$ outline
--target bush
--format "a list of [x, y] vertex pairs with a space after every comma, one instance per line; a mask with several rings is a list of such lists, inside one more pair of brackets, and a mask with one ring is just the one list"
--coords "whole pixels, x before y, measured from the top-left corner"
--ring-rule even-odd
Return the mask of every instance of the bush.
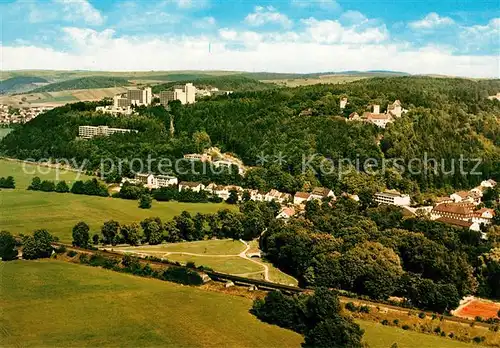
[[203, 281], [202, 277], [197, 272], [187, 268], [175, 267], [169, 267], [164, 271], [163, 275], [163, 279], [170, 281], [187, 285], [202, 285]]
[[186, 267], [190, 268], [194, 268], [192, 269], [196, 268], [195, 262], [191, 261], [189, 261], [186, 263]]
[[402, 326], [402, 329], [405, 330], [409, 330], [410, 328], [410, 326], [406, 324]]
[[441, 328], [439, 326], [435, 328], [434, 331], [436, 333], [440, 333], [441, 332]]
[[16, 241], [15, 239], [9, 232], [5, 231], [0, 231], [0, 259], [5, 260], [3, 261], [9, 260], [13, 260], [17, 258], [18, 252], [16, 248]]
[[77, 255], [79, 253], [75, 252], [77, 251], [71, 250], [67, 252], [68, 257], [72, 258], [73, 257]]
[[389, 325], [389, 321], [386, 319], [385, 319], [380, 323], [385, 326]]
[[483, 320], [484, 319], [480, 316], [476, 316], [475, 319], [476, 322], [482, 322]]
[[473, 340], [474, 342], [480, 344], [478, 343], [482, 343], [485, 339], [485, 337], [483, 336], [477, 336], [473, 338]]
[[452, 339], [455, 337], [454, 333], [453, 332], [449, 334], [448, 337]]
[[426, 314], [424, 312], [420, 312], [418, 316], [419, 316], [420, 319], [422, 319], [426, 318]]
[[394, 319], [393, 322], [394, 325], [399, 325], [399, 319]]
[[440, 335], [443, 337], [447, 336], [445, 335], [447, 334], [443, 331], [442, 330]]
[[63, 245], [62, 245], [58, 247], [53, 250], [58, 254], [64, 254], [67, 250], [65, 246]]
[[350, 311], [352, 312], [356, 312], [358, 309], [358, 308], [353, 302], [349, 302], [345, 304], [345, 308]]
[[364, 313], [370, 313], [370, 307], [365, 305], [359, 307], [359, 312]]

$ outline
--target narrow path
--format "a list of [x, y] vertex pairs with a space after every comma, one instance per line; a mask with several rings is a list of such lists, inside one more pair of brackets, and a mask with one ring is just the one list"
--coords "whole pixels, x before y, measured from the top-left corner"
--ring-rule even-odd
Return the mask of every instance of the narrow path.
[[263, 267], [264, 269], [264, 279], [267, 281], [271, 281], [269, 278], [269, 267], [266, 265], [254, 259], [247, 256], [246, 253], [250, 248], [250, 245], [246, 242], [243, 239], [238, 240], [246, 246], [245, 250], [238, 255], [240, 257], [250, 261], [259, 265]]
[[216, 255], [210, 254], [200, 254], [185, 252], [168, 252], [164, 254], [163, 255], [163, 256], [174, 255], [186, 255], [200, 257], [218, 257], [222, 258], [233, 257], [237, 257], [241, 255], [237, 254], [214, 254]]

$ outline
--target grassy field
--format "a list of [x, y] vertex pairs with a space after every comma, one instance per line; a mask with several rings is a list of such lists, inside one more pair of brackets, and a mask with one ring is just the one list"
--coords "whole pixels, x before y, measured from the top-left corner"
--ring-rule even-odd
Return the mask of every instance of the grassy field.
[[80, 221], [85, 221], [91, 228], [91, 233], [98, 233], [103, 222], [112, 219], [124, 224], [140, 221], [148, 217], [158, 216], [165, 221], [169, 220], [178, 215], [184, 210], [194, 213], [212, 213], [224, 208], [235, 209], [234, 207], [224, 204], [202, 203], [153, 202], [151, 209], [139, 209], [137, 201], [70, 194], [49, 193], [16, 189], [10, 190], [0, 190], [0, 204], [2, 208], [2, 214], [0, 214], [0, 229], [5, 229], [14, 234], [29, 233], [36, 229], [44, 228], [64, 242], [71, 242], [72, 227]]
[[83, 174], [63, 169], [57, 170], [54, 168], [40, 166], [27, 163], [23, 163], [15, 161], [3, 160], [0, 159], [0, 177], [13, 176], [16, 182], [16, 189], [26, 189], [31, 183], [33, 177], [37, 176], [44, 180], [50, 180], [54, 181], [65, 180], [69, 185], [76, 180], [87, 180], [92, 178]]
[[290, 331], [263, 323], [250, 314], [251, 300], [242, 298], [151, 279], [146, 279], [85, 266], [55, 261], [16, 261], [2, 264], [3, 285], [0, 306], [3, 310], [0, 319], [0, 340], [3, 347], [35, 346], [40, 347], [54, 346], [63, 347], [129, 346], [210, 347], [299, 347], [303, 337]]
[[[263, 323], [250, 314], [251, 300], [237, 296], [233, 296], [157, 280], [141, 278], [106, 270], [52, 260], [37, 261], [17, 261], [0, 263], [3, 283], [0, 305], [3, 311], [0, 317], [0, 340], [2, 347], [38, 346], [79, 347], [112, 346], [228, 347], [300, 347], [303, 337], [290, 331]], [[413, 332], [365, 321], [357, 321], [365, 331], [365, 340], [371, 348], [390, 348], [395, 342], [399, 348], [421, 347], [426, 348], [464, 348], [472, 346], [445, 338]]]
[[368, 342], [371, 348], [381, 347], [389, 348], [396, 342], [398, 348], [411, 348], [415, 347], [426, 348], [463, 348], [472, 347], [475, 345], [459, 342], [459, 341], [426, 334], [419, 333], [412, 331], [408, 331], [398, 328], [383, 326], [382, 324], [366, 321], [357, 321], [360, 326], [365, 330], [364, 338], [366, 342]]
[[248, 273], [263, 272], [263, 267], [255, 263], [236, 256], [230, 257], [208, 257], [177, 254], [172, 254], [165, 257], [169, 260], [181, 262], [181, 263], [194, 262], [198, 266], [205, 266], [219, 272], [228, 273], [238, 275], [244, 275]]
[[136, 252], [153, 253], [164, 254], [170, 252], [180, 252], [197, 254], [218, 255], [236, 255], [245, 250], [245, 246], [239, 241], [230, 240], [230, 239], [228, 240], [213, 240], [166, 244], [151, 246], [143, 246], [127, 248], [122, 248], [119, 250], [128, 250]]

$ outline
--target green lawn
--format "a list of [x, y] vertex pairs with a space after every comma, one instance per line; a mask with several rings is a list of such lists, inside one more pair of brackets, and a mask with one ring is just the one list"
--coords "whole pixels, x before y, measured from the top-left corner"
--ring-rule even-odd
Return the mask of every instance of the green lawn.
[[172, 254], [165, 257], [169, 260], [185, 263], [192, 261], [198, 266], [206, 266], [211, 268], [215, 271], [233, 274], [243, 274], [264, 271], [263, 267], [248, 260], [236, 256], [230, 257], [208, 257], [176, 254]]
[[236, 255], [245, 250], [245, 246], [240, 241], [236, 241], [229, 239], [225, 240], [209, 240], [180, 243], [174, 243], [151, 246], [144, 246], [123, 248], [120, 250], [148, 253], [153, 253], [158, 254], [172, 252], [184, 252], [197, 254], [218, 255]]
[[44, 228], [64, 242], [72, 242], [72, 227], [80, 221], [85, 221], [91, 228], [91, 233], [98, 233], [104, 221], [113, 219], [122, 224], [128, 224], [134, 222], [139, 222], [145, 218], [157, 216], [166, 221], [171, 219], [185, 210], [193, 213], [213, 213], [223, 208], [236, 209], [226, 204], [201, 203], [158, 202], [153, 201], [151, 209], [139, 209], [137, 201], [70, 194], [70, 193], [61, 194], [53, 192], [49, 193], [19, 189], [11, 190], [5, 189], [0, 191], [0, 205], [2, 210], [0, 216], [0, 229], [7, 230], [14, 234], [31, 233], [37, 229]]
[[[76, 180], [89, 180], [91, 177], [73, 171], [69, 171], [64, 169], [57, 170], [53, 168], [39, 166], [27, 163], [20, 163], [22, 162], [4, 160], [0, 159], [0, 177], [14, 176], [16, 184], [16, 188], [21, 189], [26, 189], [31, 183], [33, 177], [37, 176], [44, 180], [50, 180], [54, 181], [65, 180], [70, 186]], [[0, 129], [1, 132], [4, 129]]]
[[427, 334], [418, 333], [413, 331], [408, 331], [398, 328], [384, 326], [381, 324], [365, 321], [357, 321], [365, 331], [364, 338], [365, 342], [368, 342], [371, 348], [389, 348], [396, 342], [398, 348], [412, 348], [416, 347], [423, 348], [471, 348], [473, 345], [460, 342], [459, 341]]
[[0, 264], [3, 279], [0, 306], [2, 313], [0, 317], [0, 342], [2, 347], [34, 346], [39, 347], [75, 347], [120, 346], [143, 347], [299, 347], [302, 340], [301, 336], [290, 331], [263, 323], [250, 314], [251, 301], [247, 299], [151, 279], [147, 279], [91, 267], [55, 261], [14, 261]]

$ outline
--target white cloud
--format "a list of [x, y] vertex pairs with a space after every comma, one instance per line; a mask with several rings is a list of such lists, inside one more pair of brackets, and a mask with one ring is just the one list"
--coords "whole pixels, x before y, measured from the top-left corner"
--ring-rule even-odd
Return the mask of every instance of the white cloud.
[[273, 7], [271, 6], [264, 7], [260, 6], [256, 6], [254, 12], [247, 15], [245, 19], [246, 23], [252, 26], [260, 26], [271, 23], [276, 23], [281, 25], [284, 27], [289, 27], [292, 25], [292, 21], [286, 15], [279, 12]]
[[299, 7], [306, 8], [317, 7], [324, 10], [328, 10], [337, 11], [341, 10], [341, 7], [336, 0], [292, 0], [292, 5]]
[[468, 27], [463, 27], [459, 37], [463, 44], [468, 50], [475, 51], [483, 49], [486, 47], [495, 51], [500, 55], [500, 18], [493, 18], [485, 25], [476, 25]]
[[21, 21], [25, 19], [31, 23], [45, 23], [58, 21], [75, 22], [84, 23], [90, 25], [102, 25], [106, 18], [87, 0], [53, 0], [40, 2], [19, 0], [5, 7], [5, 13], [3, 19], [7, 19], [7, 16], [19, 18]]
[[335, 43], [354, 44], [374, 44], [384, 42], [390, 37], [385, 25], [376, 27], [360, 28], [356, 26], [346, 27], [342, 26], [339, 21], [327, 20], [316, 20], [315, 18], [303, 19], [302, 23], [306, 25], [305, 31], [309, 36], [313, 42], [331, 44]]
[[[21, 46], [1, 45], [3, 70], [22, 69], [78, 69], [124, 71], [141, 70], [191, 70], [196, 69], [296, 72], [338, 71], [349, 70], [396, 70], [422, 74], [440, 74], [481, 77], [495, 77], [499, 75], [500, 58], [495, 55], [484, 56], [454, 55], [450, 52], [436, 47], [414, 48], [406, 43], [400, 45], [383, 41], [368, 44], [353, 44], [349, 42], [365, 42], [372, 32], [366, 33], [354, 39], [344, 39], [345, 31], [350, 31], [332, 21], [328, 24], [336, 33], [326, 40], [313, 37], [314, 32], [288, 33], [277, 32], [265, 34], [248, 31], [239, 32], [231, 29], [220, 29], [217, 37], [201, 35], [197, 36], [171, 36], [146, 38], [138, 36], [118, 36], [111, 30], [96, 31], [91, 29], [65, 28], [64, 33], [74, 46], [64, 52], [55, 49], [27, 45]], [[242, 49], [231, 48], [240, 40], [249, 40]], [[309, 20], [311, 24], [325, 22]], [[211, 43], [211, 51], [207, 50]]]
[[439, 27], [443, 27], [452, 25], [455, 23], [454, 20], [449, 17], [442, 17], [438, 14], [434, 12], [431, 12], [421, 20], [410, 22], [409, 26], [413, 29], [433, 29]]
[[57, 4], [59, 4], [62, 8], [63, 16], [66, 21], [76, 21], [82, 18], [85, 23], [95, 25], [99, 25], [103, 24], [105, 19], [98, 10], [93, 7], [87, 0], [52, 0]]
[[200, 29], [207, 29], [212, 28], [216, 25], [216, 21], [214, 17], [205, 17], [198, 20], [193, 21], [193, 26]]
[[340, 16], [340, 21], [351, 24], [355, 25], [356, 24], [360, 24], [364, 23], [368, 21], [368, 19], [365, 15], [358, 11], [354, 11], [350, 10], [345, 12]]

